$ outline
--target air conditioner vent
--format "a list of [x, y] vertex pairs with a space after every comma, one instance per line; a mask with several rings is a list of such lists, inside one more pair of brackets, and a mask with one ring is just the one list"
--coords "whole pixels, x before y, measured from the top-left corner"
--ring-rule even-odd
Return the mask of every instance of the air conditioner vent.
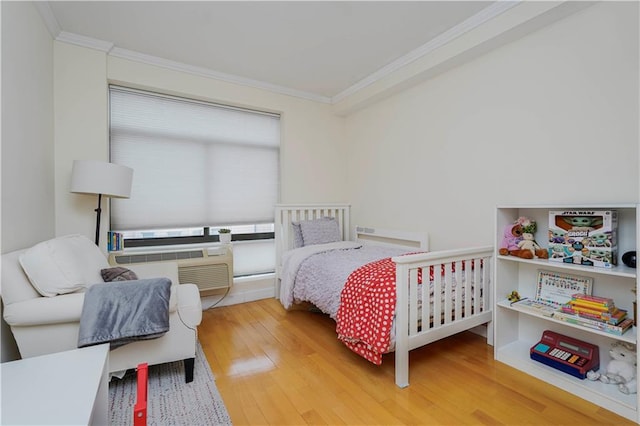
[[233, 260], [231, 248], [208, 248], [208, 249], [173, 251], [153, 251], [132, 254], [112, 253], [108, 256], [111, 265], [128, 265], [167, 261], [177, 261], [178, 267], [179, 283], [195, 283], [200, 290], [201, 295], [207, 295], [232, 286], [233, 282]]
[[193, 250], [189, 251], [160, 252], [142, 253], [144, 254], [121, 255], [115, 255], [114, 257], [116, 264], [127, 264], [142, 263], [162, 261], [188, 259], [194, 259], [203, 258], [204, 254], [202, 250]]
[[208, 290], [215, 290], [230, 287], [229, 276], [230, 276], [228, 266], [225, 262], [219, 264], [188, 266], [179, 267], [179, 279], [181, 283], [193, 283], [197, 285], [201, 292], [201, 293]]

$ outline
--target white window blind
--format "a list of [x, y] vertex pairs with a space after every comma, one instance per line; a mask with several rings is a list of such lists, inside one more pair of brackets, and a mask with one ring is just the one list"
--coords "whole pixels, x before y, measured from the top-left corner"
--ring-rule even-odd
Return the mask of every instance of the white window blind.
[[234, 108], [112, 86], [110, 90], [110, 153], [112, 162], [130, 167], [134, 170], [131, 199], [111, 199], [111, 229], [122, 231], [131, 230], [264, 223], [272, 222], [279, 189], [279, 163], [280, 119], [278, 115]]

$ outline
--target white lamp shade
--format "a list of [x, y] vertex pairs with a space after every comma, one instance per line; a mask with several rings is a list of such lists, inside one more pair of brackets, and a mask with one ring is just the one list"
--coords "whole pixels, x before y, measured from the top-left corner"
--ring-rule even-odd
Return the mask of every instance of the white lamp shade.
[[133, 173], [133, 169], [128, 167], [107, 162], [94, 160], [74, 160], [72, 169], [71, 188], [71, 193], [100, 194], [110, 197], [121, 198], [129, 198], [131, 193], [131, 188]]

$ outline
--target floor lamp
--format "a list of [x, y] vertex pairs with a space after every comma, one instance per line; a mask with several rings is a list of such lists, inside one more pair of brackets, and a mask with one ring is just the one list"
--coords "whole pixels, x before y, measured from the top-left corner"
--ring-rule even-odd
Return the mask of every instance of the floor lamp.
[[103, 161], [89, 160], [74, 160], [73, 164], [71, 180], [71, 192], [85, 194], [98, 194], [98, 205], [95, 210], [97, 215], [96, 219], [95, 244], [99, 245], [100, 224], [101, 214], [101, 202], [102, 196], [118, 198], [130, 198], [133, 170], [131, 168]]

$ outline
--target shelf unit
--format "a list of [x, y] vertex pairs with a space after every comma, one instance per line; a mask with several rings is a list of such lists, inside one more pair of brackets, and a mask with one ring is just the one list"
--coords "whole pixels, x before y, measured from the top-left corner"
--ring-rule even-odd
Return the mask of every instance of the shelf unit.
[[626, 395], [620, 392], [615, 385], [605, 384], [598, 381], [582, 380], [531, 359], [529, 350], [539, 341], [544, 330], [549, 330], [597, 345], [600, 350], [601, 369], [605, 369], [610, 359], [608, 352], [609, 346], [617, 340], [637, 344], [637, 330], [635, 326], [622, 335], [618, 336], [568, 323], [560, 320], [519, 309], [507, 300], [507, 296], [515, 289], [523, 297], [534, 298], [538, 271], [543, 270], [593, 278], [592, 294], [613, 298], [618, 306], [633, 315], [633, 301], [638, 299], [631, 290], [637, 288], [638, 276], [635, 269], [624, 266], [620, 260], [623, 253], [637, 249], [639, 240], [637, 224], [640, 220], [639, 204], [622, 204], [596, 205], [500, 206], [496, 207], [495, 248], [500, 247], [504, 227], [523, 215], [537, 221], [536, 242], [544, 248], [548, 248], [548, 213], [553, 210], [618, 210], [618, 265], [609, 269], [552, 262], [545, 259], [523, 259], [513, 256], [496, 256], [494, 272], [495, 294], [494, 318], [495, 334], [494, 353], [495, 359], [640, 424], [639, 394]]

